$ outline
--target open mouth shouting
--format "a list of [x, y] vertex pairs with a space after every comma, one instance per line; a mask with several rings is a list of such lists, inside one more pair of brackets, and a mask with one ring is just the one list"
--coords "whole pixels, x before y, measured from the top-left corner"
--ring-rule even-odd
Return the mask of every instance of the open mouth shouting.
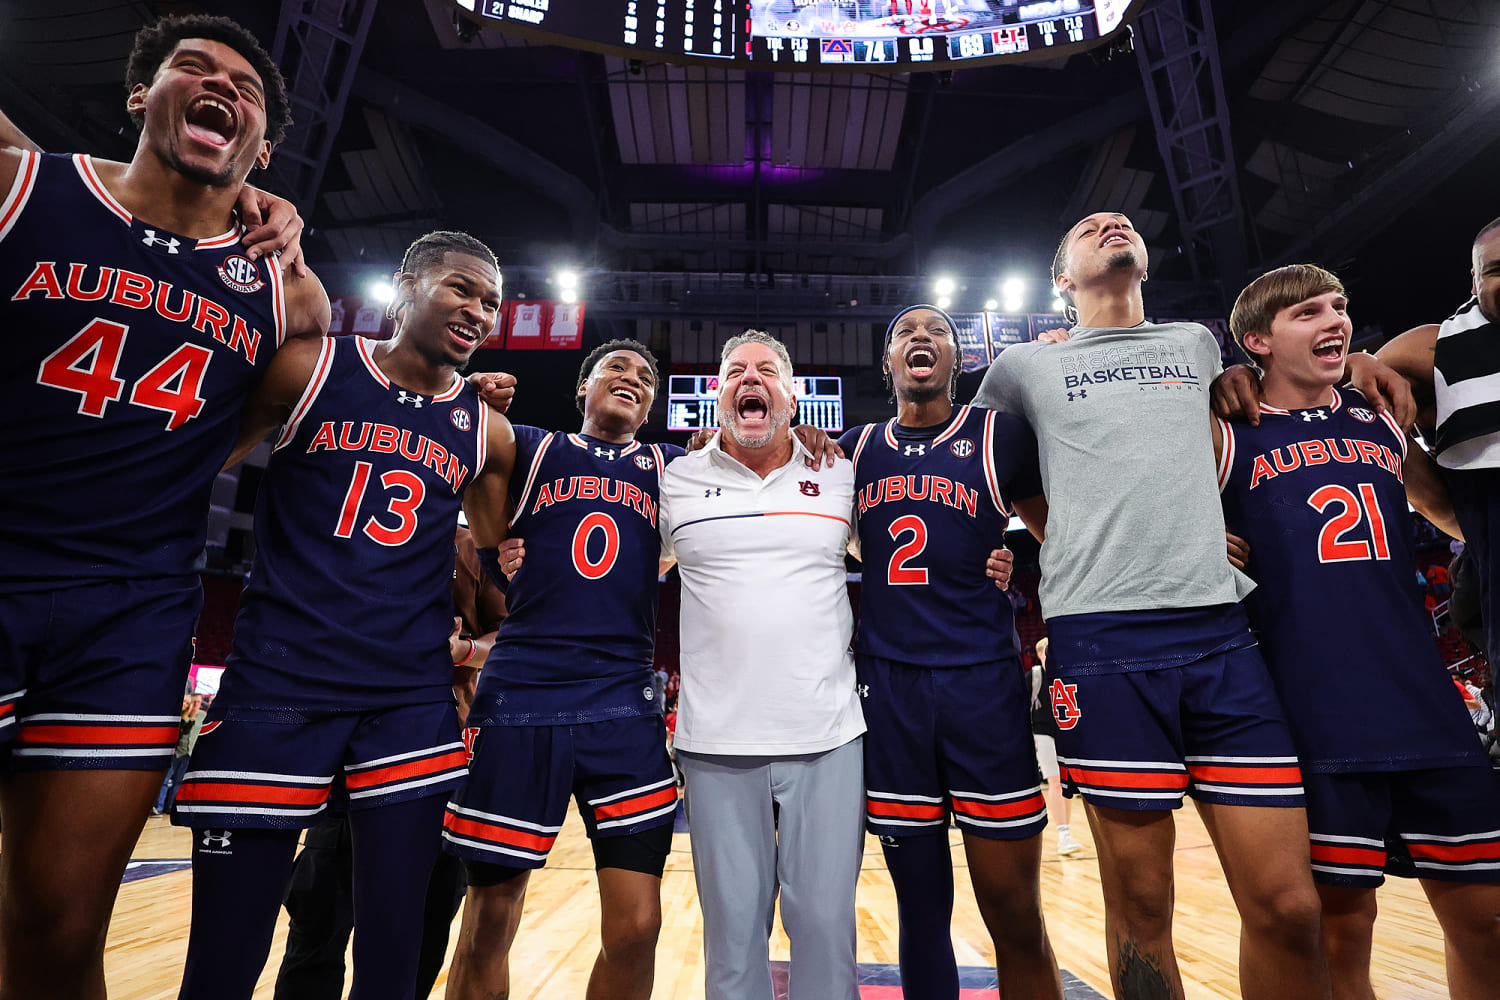
[[764, 391], [754, 387], [741, 389], [735, 400], [735, 414], [741, 423], [758, 423], [770, 421], [771, 412], [769, 396]]
[[1130, 247], [1131, 245], [1129, 238], [1122, 231], [1114, 230], [1105, 234], [1100, 240], [1099, 244], [1100, 248], [1114, 246]]
[[1343, 360], [1345, 345], [1343, 334], [1326, 336], [1320, 338], [1314, 343], [1312, 352], [1319, 360], [1329, 364], [1339, 363]]
[[238, 132], [238, 120], [233, 107], [226, 101], [211, 94], [202, 94], [189, 103], [185, 118], [186, 132], [190, 137], [203, 144], [216, 149], [225, 149], [231, 144]]
[[937, 350], [929, 343], [918, 342], [910, 346], [905, 353], [904, 361], [910, 375], [916, 378], [925, 378], [931, 376], [935, 368], [938, 358]]

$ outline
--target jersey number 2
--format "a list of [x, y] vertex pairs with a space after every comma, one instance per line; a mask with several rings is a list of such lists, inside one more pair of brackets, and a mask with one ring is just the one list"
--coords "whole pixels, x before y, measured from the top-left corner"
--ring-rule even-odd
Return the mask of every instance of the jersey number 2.
[[[1358, 485], [1358, 494], [1341, 485], [1326, 485], [1315, 491], [1308, 499], [1308, 504], [1321, 514], [1326, 513], [1332, 505], [1340, 505], [1342, 509], [1323, 526], [1318, 539], [1318, 556], [1321, 563], [1369, 560], [1373, 557], [1377, 560], [1389, 560], [1390, 548], [1384, 521], [1373, 484], [1363, 483]], [[1371, 541], [1367, 542], [1362, 539], [1345, 540], [1345, 536], [1364, 520], [1369, 520]]]
[[[380, 545], [391, 547], [402, 545], [411, 539], [418, 525], [417, 510], [425, 497], [425, 486], [420, 477], [406, 470], [390, 470], [380, 476], [381, 485], [388, 490], [403, 490], [406, 496], [393, 496], [388, 500], [387, 511], [398, 519], [395, 527], [388, 527], [372, 516], [363, 527], [363, 532]], [[339, 520], [334, 533], [339, 538], [351, 538], [372, 469], [371, 462], [356, 462], [354, 473], [343, 503]]]
[[907, 565], [913, 558], [924, 551], [927, 543], [927, 527], [920, 517], [913, 515], [905, 515], [893, 521], [887, 529], [893, 542], [909, 531], [913, 535], [909, 541], [898, 546], [892, 554], [888, 564], [888, 583], [895, 586], [908, 585], [926, 585], [928, 581], [928, 570], [923, 567], [914, 567]]
[[[116, 374], [129, 328], [124, 325], [96, 318], [46, 358], [39, 368], [37, 383], [80, 394], [77, 413], [101, 419], [109, 403], [121, 399], [125, 383]], [[140, 378], [132, 388], [128, 403], [168, 413], [166, 430], [175, 430], [200, 413], [205, 403], [199, 392], [213, 353], [200, 346], [185, 343]]]

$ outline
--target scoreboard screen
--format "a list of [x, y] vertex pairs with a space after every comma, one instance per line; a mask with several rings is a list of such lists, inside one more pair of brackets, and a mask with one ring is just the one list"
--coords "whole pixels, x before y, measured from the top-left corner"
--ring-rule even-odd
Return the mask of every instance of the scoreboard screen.
[[470, 19], [499, 30], [543, 41], [637, 57], [657, 56], [666, 61], [740, 64], [748, 69], [808, 70], [814, 68], [943, 68], [958, 64], [1053, 58], [1089, 48], [1114, 34], [1146, 4], [1144, 0], [743, 0], [448, 0]]
[[[694, 431], [718, 426], [716, 407], [719, 387], [718, 375], [687, 375], [671, 374], [668, 379], [667, 412], [667, 429], [675, 431]], [[798, 422], [815, 426], [830, 433], [844, 430], [841, 377], [835, 376], [810, 376], [793, 378], [794, 391], [798, 401]]]

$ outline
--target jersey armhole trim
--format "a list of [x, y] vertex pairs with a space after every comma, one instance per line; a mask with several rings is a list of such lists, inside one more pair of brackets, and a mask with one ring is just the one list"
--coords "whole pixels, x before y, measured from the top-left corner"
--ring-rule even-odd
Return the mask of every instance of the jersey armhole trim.
[[477, 440], [476, 463], [474, 474], [476, 478], [483, 474], [488, 457], [487, 448], [488, 421], [490, 416], [488, 404], [481, 399], [477, 399], [477, 409], [475, 422], [477, 429]]
[[1401, 445], [1401, 452], [1403, 460], [1407, 457], [1410, 444], [1410, 439], [1401, 429], [1388, 412], [1376, 411], [1379, 417], [1398, 439]]
[[509, 525], [513, 527], [525, 509], [544, 456], [557, 437], [557, 434], [548, 434], [542, 441], [533, 457], [522, 491], [519, 496]]
[[1232, 424], [1215, 415], [1213, 419], [1220, 425], [1223, 438], [1222, 452], [1217, 464], [1217, 479], [1219, 491], [1223, 493], [1227, 486], [1233, 468], [1235, 447], [1235, 439]]
[[41, 154], [31, 151], [21, 151], [22, 160], [15, 179], [3, 202], [0, 202], [0, 243], [3, 241], [18, 220], [34, 188], [39, 171], [41, 159]]
[[91, 157], [86, 154], [74, 154], [73, 158], [74, 164], [86, 187], [100, 203], [119, 218], [128, 226], [133, 225], [133, 215], [118, 202], [99, 178]]
[[652, 442], [649, 447], [654, 456], [658, 487], [665, 472], [665, 457], [659, 446]]
[[857, 469], [859, 458], [868, 440], [877, 426], [882, 426], [875, 424], [868, 424], [861, 432], [850, 457], [851, 462]]
[[291, 417], [272, 450], [279, 451], [293, 440], [303, 420], [326, 382], [331, 365], [335, 346], [335, 337], [324, 337], [313, 375], [294, 408]]
[[284, 285], [278, 262], [273, 255], [261, 258], [266, 264], [268, 278], [272, 291], [274, 321], [276, 326], [275, 337], [278, 348], [284, 344], [287, 334], [287, 316]]
[[[998, 511], [1007, 519], [1011, 514], [999, 486], [994, 451], [995, 426], [997, 411], [990, 410], [986, 413], [983, 425], [983, 434], [982, 455], [984, 472], [991, 498]], [[967, 416], [968, 407], [963, 409]]]

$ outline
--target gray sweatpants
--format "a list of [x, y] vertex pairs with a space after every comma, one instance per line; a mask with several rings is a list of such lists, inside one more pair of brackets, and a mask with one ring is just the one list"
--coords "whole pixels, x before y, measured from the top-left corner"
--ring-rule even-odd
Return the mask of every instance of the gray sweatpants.
[[863, 850], [864, 822], [862, 737], [824, 753], [783, 757], [706, 755], [679, 751], [677, 757], [686, 779], [686, 802], [699, 899], [703, 914], [707, 1000], [773, 1000], [768, 941], [773, 925], [775, 899], [780, 889], [783, 923], [791, 943], [789, 1000], [857, 1000], [855, 892]]

